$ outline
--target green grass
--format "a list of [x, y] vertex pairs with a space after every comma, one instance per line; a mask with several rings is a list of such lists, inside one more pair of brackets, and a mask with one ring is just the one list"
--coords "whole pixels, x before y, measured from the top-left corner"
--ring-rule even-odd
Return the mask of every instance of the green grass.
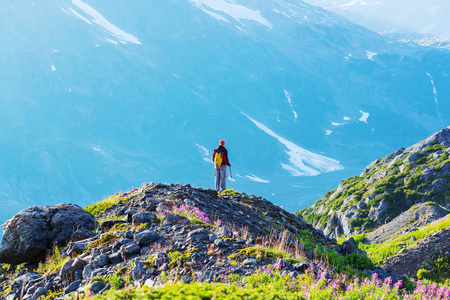
[[433, 153], [448, 148], [448, 147], [436, 142], [433, 143], [433, 144], [425, 148], [427, 149], [424, 149], [428, 152]]
[[[353, 237], [358, 245], [358, 248], [366, 251], [368, 255], [375, 265], [380, 265], [389, 258], [396, 254], [400, 250], [405, 247], [411, 246], [418, 241], [439, 231], [442, 229], [450, 227], [450, 215], [447, 216], [439, 220], [434, 222], [427, 226], [417, 231], [414, 231], [381, 244], [373, 244], [369, 245], [365, 243], [366, 234], [361, 234]], [[346, 239], [338, 239], [338, 244], [340, 244]], [[415, 240], [411, 240], [414, 236]]]
[[60, 257], [60, 251], [64, 248], [60, 248], [55, 245], [50, 253], [52, 253], [51, 254], [47, 256], [45, 262], [39, 264], [37, 269], [36, 272], [42, 275], [47, 275], [52, 273], [61, 268], [64, 263], [70, 259], [69, 257]]
[[227, 189], [222, 191], [217, 195], [220, 197], [224, 196], [225, 195], [229, 195], [227, 196], [233, 197], [239, 194], [238, 193], [238, 192], [234, 190], [230, 189]]
[[119, 235], [109, 234], [111, 233], [105, 233], [98, 239], [91, 242], [87, 245], [87, 250], [89, 250], [92, 248], [100, 248], [104, 246], [109, 245], [115, 242], [116, 239], [120, 237]]
[[259, 245], [255, 245], [247, 248], [242, 249], [239, 251], [228, 256], [229, 260], [236, 260], [241, 255], [245, 255], [242, 257], [255, 256], [257, 260], [272, 260], [283, 259], [288, 262], [293, 263], [303, 262], [304, 258], [299, 255], [292, 254], [282, 249], [275, 247]]
[[[194, 282], [187, 284], [180, 282], [170, 282], [161, 287], [155, 288], [142, 287], [138, 288], [129, 287], [119, 291], [111, 290], [102, 295], [94, 296], [93, 299], [166, 299], [213, 300], [225, 299], [236, 300], [240, 299], [255, 300], [290, 299], [316, 299], [320, 300], [331, 299], [351, 300], [368, 299], [372, 300], [379, 299], [392, 300], [403, 299], [407, 294], [412, 295], [412, 299], [425, 299], [425, 286], [417, 286], [413, 283], [408, 283], [405, 289], [400, 289], [398, 285], [392, 287], [387, 283], [383, 283], [374, 278], [369, 279], [349, 277], [339, 277], [335, 283], [327, 283], [322, 274], [316, 276], [310, 271], [295, 278], [281, 274], [277, 269], [270, 266], [244, 278], [234, 274], [227, 277], [228, 283], [218, 282], [206, 283]], [[338, 281], [340, 281], [345, 288], [339, 288]], [[427, 297], [431, 299], [429, 291]]]
[[[420, 178], [425, 168], [433, 167], [437, 171], [445, 164], [450, 163], [448, 152], [443, 152], [435, 161], [430, 154], [421, 153], [414, 166], [409, 163], [405, 163], [405, 159], [410, 155], [406, 155], [391, 165], [383, 164], [384, 159], [379, 159], [371, 169], [360, 176], [356, 175], [340, 182], [340, 188], [344, 188], [342, 192], [335, 194], [336, 190], [330, 191], [313, 205], [296, 213], [296, 215], [300, 215], [308, 222], [323, 229], [330, 220], [337, 213], [341, 213], [354, 206], [363, 199], [370, 195], [375, 195], [367, 204], [367, 208], [359, 210], [360, 214], [357, 218], [352, 220], [350, 225], [357, 230], [371, 231], [379, 225], [367, 218], [370, 208], [377, 205], [384, 200], [389, 207], [382, 218], [390, 217], [394, 218], [416, 201], [428, 201], [432, 200], [443, 206], [450, 203], [450, 183], [442, 193], [431, 190], [431, 184], [435, 179], [444, 178], [449, 180], [450, 176], [434, 176], [428, 180]], [[434, 144], [428, 147], [428, 152], [432, 153], [449, 147], [439, 144]], [[385, 172], [385, 178], [370, 183], [369, 179]], [[403, 164], [403, 170], [399, 170]]]
[[84, 209], [92, 214], [92, 215], [97, 216], [103, 213], [114, 205], [118, 205], [121, 200], [123, 202], [121, 203], [126, 203], [127, 200], [128, 199], [119, 194], [116, 194], [98, 203], [93, 204], [84, 208]]

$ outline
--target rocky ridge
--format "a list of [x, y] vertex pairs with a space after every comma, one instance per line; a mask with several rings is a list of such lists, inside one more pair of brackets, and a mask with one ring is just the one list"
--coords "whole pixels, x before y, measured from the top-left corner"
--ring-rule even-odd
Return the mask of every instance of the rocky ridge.
[[372, 163], [360, 174], [342, 181], [337, 189], [329, 192], [312, 206], [299, 212], [308, 222], [323, 230], [326, 235], [334, 238], [351, 236], [364, 232], [370, 232], [389, 222], [416, 204], [431, 201], [450, 209], [450, 126], [424, 140], [405, 149], [401, 149], [383, 158], [378, 159]]
[[[42, 296], [48, 299], [63, 299], [103, 293], [111, 288], [118, 289], [131, 285], [155, 287], [163, 285], [170, 277], [184, 282], [226, 282], [230, 275], [247, 277], [262, 269], [276, 269], [286, 276], [296, 277], [308, 270], [325, 276], [328, 283], [336, 285], [336, 270], [317, 258], [321, 255], [320, 249], [328, 249], [340, 256], [359, 254], [371, 265], [370, 261], [351, 240], [339, 247], [334, 239], [330, 239], [302, 219], [260, 197], [229, 191], [219, 197], [215, 191], [197, 188], [186, 185], [152, 183], [139, 189], [110, 197], [104, 201], [84, 208], [94, 214], [99, 224], [95, 232], [82, 228], [73, 229], [70, 243], [66, 246], [53, 244], [53, 249], [46, 262], [37, 264], [23, 256], [22, 265], [3, 265], [0, 277], [3, 299], [37, 299]], [[378, 269], [379, 276], [392, 277], [394, 282], [401, 278], [395, 272]], [[275, 254], [272, 249], [282, 250], [283, 255]], [[26, 211], [32, 214], [38, 207]], [[20, 212], [18, 216], [24, 216], [27, 212]], [[8, 240], [1, 247], [8, 247]], [[9, 223], [17, 221], [15, 216]]]
[[449, 211], [436, 204], [431, 202], [423, 203], [415, 205], [405, 212], [395, 218], [391, 221], [371, 232], [367, 236], [369, 243], [382, 243], [386, 241], [394, 239], [400, 236], [417, 230], [439, 220], [449, 214]]

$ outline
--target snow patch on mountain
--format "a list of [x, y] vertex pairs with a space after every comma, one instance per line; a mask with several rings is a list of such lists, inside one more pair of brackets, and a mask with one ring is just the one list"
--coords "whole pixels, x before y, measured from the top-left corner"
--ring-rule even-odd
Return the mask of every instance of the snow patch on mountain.
[[230, 21], [226, 19], [226, 18], [219, 14], [213, 12], [204, 8], [205, 7], [199, 7], [202, 11], [216, 19], [220, 21], [224, 21], [225, 22], [230, 23]]
[[120, 29], [116, 26], [108, 21], [108, 20], [92, 7], [88, 4], [83, 2], [80, 0], [72, 0], [72, 3], [92, 19], [91, 21], [86, 17], [83, 16], [72, 9], [69, 10], [76, 16], [85, 22], [89, 24], [95, 23], [102, 27], [109, 33], [114, 36], [122, 43], [127, 43], [142, 44], [135, 36], [124, 31]]
[[289, 157], [290, 165], [281, 163], [282, 168], [289, 172], [293, 176], [314, 176], [323, 173], [335, 171], [344, 169], [344, 167], [336, 160], [314, 153], [300, 147], [292, 142], [281, 137], [264, 125], [258, 122], [247, 115], [242, 113], [245, 116], [251, 121], [260, 129], [269, 135], [277, 139], [281, 143], [286, 146], [287, 149], [285, 150]]
[[284, 91], [285, 95], [288, 102], [294, 115], [295, 120], [296, 119], [298, 118], [298, 113], [297, 115], [296, 111], [294, 111], [290, 95], [289, 94], [285, 89]]
[[74, 9], [70, 8], [68, 9], [76, 16], [85, 22], [91, 25], [92, 23], [87, 19], [76, 11]]
[[224, 19], [228, 22], [224, 17], [220, 18], [218, 14], [209, 10], [211, 9], [217, 12], [221, 12], [231, 17], [240, 23], [242, 19], [248, 20], [255, 21], [269, 28], [273, 28], [273, 25], [263, 17], [259, 11], [250, 9], [242, 5], [237, 4], [222, 0], [190, 0], [191, 3], [205, 12], [220, 20], [224, 21]]
[[374, 61], [373, 57], [379, 53], [372, 52], [370, 51], [366, 51], [367, 55], [367, 58], [370, 60]]
[[336, 6], [339, 7], [346, 9], [350, 7], [350, 6], [361, 5], [361, 6], [364, 5], [369, 5], [363, 0], [355, 0], [351, 1], [351, 2]]
[[435, 102], [438, 103], [437, 92], [434, 82], [433, 78], [430, 73], [426, 72], [426, 73], [430, 79], [433, 90], [433, 94]]
[[363, 122], [368, 123], [367, 120], [369, 117], [369, 113], [365, 112], [364, 113], [361, 109], [360, 112], [362, 115], [359, 120], [359, 121]]

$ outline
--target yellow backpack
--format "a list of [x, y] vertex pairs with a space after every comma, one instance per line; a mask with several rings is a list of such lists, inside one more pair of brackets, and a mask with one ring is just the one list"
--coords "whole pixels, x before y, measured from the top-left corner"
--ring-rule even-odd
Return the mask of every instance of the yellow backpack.
[[216, 152], [216, 154], [214, 158], [214, 162], [215, 166], [220, 167], [222, 165], [223, 157], [223, 153], [221, 152]]

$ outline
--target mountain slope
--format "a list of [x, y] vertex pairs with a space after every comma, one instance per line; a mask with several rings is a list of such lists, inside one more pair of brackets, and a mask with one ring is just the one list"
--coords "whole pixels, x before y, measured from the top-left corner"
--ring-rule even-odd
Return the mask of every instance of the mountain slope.
[[311, 207], [299, 212], [307, 221], [323, 229], [325, 234], [333, 237], [348, 236], [364, 232], [370, 232], [384, 224], [392, 221], [392, 219], [406, 211], [416, 204], [428, 201], [433, 201], [445, 207], [450, 208], [449, 182], [450, 178], [450, 126], [424, 140], [405, 149], [401, 149], [386, 157], [378, 159], [365, 168], [363, 173], [342, 181], [337, 189], [329, 192]]
[[0, 219], [6, 219], [22, 208], [37, 204], [70, 201], [86, 205], [112, 190], [117, 191], [149, 181], [188, 182], [200, 186], [212, 186], [213, 178], [210, 156], [219, 139], [226, 140], [233, 169], [234, 187], [261, 194], [292, 211], [305, 206], [340, 179], [354, 173], [372, 159], [437, 130], [448, 123], [450, 110], [448, 69], [450, 56], [446, 51], [392, 43], [375, 33], [353, 24], [334, 14], [297, 1], [191, 1], [185, 0], [140, 2], [64, 1], [1, 3], [2, 25], [0, 32], [7, 46], [0, 48], [0, 105], [1, 154], [0, 159], [0, 202], [7, 209], [0, 214]]
[[414, 32], [442, 38], [449, 39], [450, 35], [449, 27], [450, 25], [448, 18], [442, 17], [450, 11], [450, 6], [445, 1], [439, 0], [435, 0], [426, 2], [420, 1], [401, 1], [357, 0], [307, 0], [308, 3], [328, 9], [342, 15], [351, 21], [378, 32], [393, 31], [401, 31]]

